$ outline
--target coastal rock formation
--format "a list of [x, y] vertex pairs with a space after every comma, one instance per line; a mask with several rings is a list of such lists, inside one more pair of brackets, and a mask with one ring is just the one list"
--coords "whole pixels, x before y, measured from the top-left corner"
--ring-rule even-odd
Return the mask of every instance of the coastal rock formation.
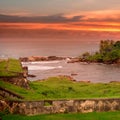
[[69, 58], [67, 61], [67, 63], [71, 63], [80, 62], [80, 59], [76, 57], [77, 58]]
[[18, 59], [22, 62], [28, 62], [41, 61], [46, 61], [59, 60], [64, 60], [66, 58], [64, 57], [51, 56], [45, 56], [47, 57], [39, 56], [33, 56], [29, 57], [21, 57]]

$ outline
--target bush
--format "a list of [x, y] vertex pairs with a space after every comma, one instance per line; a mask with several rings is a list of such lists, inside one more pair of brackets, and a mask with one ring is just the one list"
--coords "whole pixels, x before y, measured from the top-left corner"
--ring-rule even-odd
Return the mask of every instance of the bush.
[[120, 41], [117, 41], [115, 42], [111, 40], [104, 40], [103, 42], [103, 39], [100, 43], [100, 47], [99, 52], [94, 53], [96, 54], [91, 55], [91, 54], [87, 52], [81, 55], [83, 56], [82, 57], [81, 56], [82, 60], [89, 62], [87, 61], [92, 62], [98, 62], [109, 63], [113, 63], [120, 59]]

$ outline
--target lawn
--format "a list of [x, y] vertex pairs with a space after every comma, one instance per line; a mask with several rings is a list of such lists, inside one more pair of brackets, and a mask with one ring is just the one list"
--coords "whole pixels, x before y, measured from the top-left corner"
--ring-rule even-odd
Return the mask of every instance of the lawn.
[[9, 115], [5, 115], [1, 113], [0, 113], [2, 120], [120, 120], [120, 111], [116, 112], [107, 112], [95, 113], [97, 112], [90, 113], [80, 114], [82, 113], [78, 113], [72, 114], [74, 113], [70, 114], [72, 113], [66, 114], [51, 114], [43, 115], [29, 116], [13, 115], [7, 114]]
[[23, 88], [13, 85], [9, 83], [6, 83], [1, 80], [0, 82], [0, 86], [5, 88], [18, 94], [24, 97], [26, 101], [27, 100], [35, 100], [52, 99], [75, 99], [92, 98], [120, 98], [120, 83], [85, 83], [75, 82], [71, 81], [66, 78], [62, 77], [53, 77], [43, 81], [38, 81], [30, 82], [30, 90], [27, 90]]
[[[36, 81], [30, 82], [30, 89], [28, 90], [25, 89], [9, 83], [2, 81], [2, 79], [1, 77], [0, 83], [0, 87], [6, 88], [7, 89], [24, 97], [26, 101], [27, 100], [34, 100], [53, 99], [72, 99], [91, 98], [120, 98], [120, 82], [110, 83], [86, 83], [70, 81], [68, 78], [62, 77], [52, 77], [43, 81], [39, 80], [40, 81]], [[21, 64], [19, 60], [13, 59], [9, 59], [7, 60], [1, 60], [0, 63], [0, 77], [7, 76], [12, 76], [19, 75], [17, 74], [23, 72]]]
[[23, 71], [20, 61], [15, 59], [8, 59], [6, 60], [0, 60], [0, 77], [13, 76], [17, 76], [19, 72], [20, 73], [23, 72]]

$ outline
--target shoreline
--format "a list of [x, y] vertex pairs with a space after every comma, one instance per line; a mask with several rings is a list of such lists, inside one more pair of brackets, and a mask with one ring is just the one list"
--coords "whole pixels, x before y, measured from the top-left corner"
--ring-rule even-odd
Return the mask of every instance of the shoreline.
[[[114, 77], [113, 79], [110, 79], [110, 77], [105, 77], [105, 79], [102, 77], [100, 77], [97, 75], [94, 76], [94, 71], [93, 72], [91, 71], [92, 77], [91, 75], [86, 76], [89, 71], [89, 70], [95, 70], [96, 68], [96, 66], [98, 70], [97, 74], [103, 70], [107, 68], [105, 67], [110, 67], [110, 68], [114, 67], [116, 72], [116, 70], [117, 64], [106, 64], [98, 62], [90, 62], [90, 63], [83, 61], [78, 61], [78, 58], [74, 57], [62, 57], [62, 59], [58, 58], [60, 57], [53, 57], [57, 59], [52, 60], [46, 58], [52, 58], [50, 57], [45, 57], [46, 59], [39, 61], [38, 62], [38, 58], [44, 58], [40, 56], [35, 57], [33, 55], [32, 58], [36, 58], [34, 59], [25, 61], [24, 63], [28, 65], [28, 68], [30, 65], [30, 69], [33, 67], [31, 66], [35, 67], [36, 65], [37, 69], [32, 70], [29, 71], [31, 71], [28, 78], [31, 81], [41, 80], [41, 81], [50, 77], [63, 76], [67, 76], [71, 77], [73, 81], [79, 82], [83, 82], [100, 83], [106, 83], [115, 82], [119, 82], [119, 81], [118, 77]], [[44, 67], [51, 67], [51, 69], [48, 70], [44, 70]], [[108, 71], [104, 76], [111, 74], [112, 73]], [[57, 61], [61, 61], [58, 63], [53, 63]], [[58, 66], [62, 66], [60, 70], [58, 67]], [[81, 72], [84, 72], [84, 74], [83, 76]], [[42, 64], [42, 62], [44, 63], [45, 61], [45, 64]], [[28, 62], [29, 64], [25, 63]], [[74, 68], [72, 67], [73, 65], [74, 67]], [[38, 69], [39, 67], [40, 69], [40, 70]], [[43, 66], [43, 71], [42, 69]], [[52, 69], [53, 68], [54, 66], [54, 69]], [[35, 59], [37, 58], [37, 60]], [[33, 65], [32, 63], [33, 61]], [[46, 63], [47, 61], [47, 65]], [[93, 69], [92, 67], [93, 65]], [[87, 72], [86, 70], [87, 68]], [[59, 74], [58, 72], [59, 70]], [[95, 66], [95, 69], [94, 68]], [[47, 72], [48, 71], [50, 72]]]
[[[97, 62], [93, 62], [89, 63], [84, 61], [83, 62], [79, 61], [76, 60], [79, 60], [75, 57], [59, 57], [53, 56], [43, 57], [47, 59], [43, 59], [40, 61], [41, 58], [44, 58], [40, 56], [33, 56], [31, 57], [30, 58], [36, 58], [31, 60], [30, 60], [29, 57], [24, 57], [27, 58], [27, 59], [28, 60], [23, 62], [24, 66], [23, 67], [27, 66], [27, 70], [30, 65], [29, 73], [27, 77], [29, 79], [27, 80], [34, 81], [46, 79], [50, 77], [55, 77], [64, 76], [69, 78], [73, 81], [80, 82], [97, 83], [104, 83], [119, 82], [119, 78], [118, 74], [119, 73], [115, 73], [113, 79], [109, 77], [112, 75], [110, 75], [112, 71], [110, 73], [108, 69], [107, 70], [109, 72], [104, 73], [104, 75], [103, 77], [99, 77], [99, 72], [106, 70], [106, 68], [106, 67], [111, 69], [114, 68], [113, 74], [116, 70], [116, 72], [119, 70], [119, 66], [116, 64], [106, 64]], [[92, 72], [91, 70], [95, 70], [97, 68], [98, 70], [96, 75], [94, 75], [94, 71]], [[31, 70], [32, 67], [34, 67], [34, 70]], [[74, 60], [74, 62], [69, 62], [72, 60]], [[47, 68], [48, 67], [50, 68], [48, 71]], [[58, 69], [58, 66], [62, 66], [60, 67]], [[30, 63], [25, 63], [25, 62], [29, 62]], [[23, 58], [23, 60], [27, 60], [25, 59]], [[37, 69], [35, 68], [37, 65]], [[21, 58], [20, 63], [22, 60]], [[31, 63], [32, 61], [33, 63], [33, 64]], [[105, 76], [108, 75], [108, 77]], [[41, 63], [43, 62], [44, 64]], [[43, 66], [43, 71], [42, 69]], [[40, 71], [39, 69], [40, 67]], [[44, 69], [45, 67], [46, 69]], [[87, 72], [86, 70], [87, 68]], [[89, 73], [90, 70], [90, 74]], [[117, 75], [118, 77], [116, 77]], [[59, 62], [56, 62], [57, 61]], [[69, 64], [70, 63], [72, 64]], [[72, 67], [73, 66], [75, 67]], [[82, 72], [84, 73], [81, 73]]]
[[27, 57], [19, 57], [19, 60], [22, 62], [33, 62], [48, 61], [53, 61], [62, 60], [66, 60], [68, 64], [69, 63], [73, 63], [80, 62], [89, 64], [94, 63], [102, 64], [111, 65], [120, 65], [120, 60], [117, 61], [112, 63], [113, 62], [105, 62], [91, 61], [83, 59], [82, 59], [79, 57], [66, 57], [52, 56], [29, 56]]

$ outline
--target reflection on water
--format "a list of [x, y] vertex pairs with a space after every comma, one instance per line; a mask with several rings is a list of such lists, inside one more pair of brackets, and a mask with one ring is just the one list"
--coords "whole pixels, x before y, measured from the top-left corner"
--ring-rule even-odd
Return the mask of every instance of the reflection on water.
[[65, 40], [59, 39], [55, 39], [53, 42], [53, 40], [38, 38], [40, 39], [34, 39], [31, 41], [28, 39], [23, 39], [22, 41], [18, 40], [15, 41], [14, 39], [13, 41], [10, 39], [1, 39], [0, 37], [0, 57], [12, 57], [16, 58], [28, 56], [53, 56], [51, 55], [60, 56], [78, 56], [82, 53], [88, 51], [95, 51], [99, 48], [98, 47], [99, 42], [84, 41], [80, 40], [80, 41], [72, 39], [73, 40], [69, 40], [63, 39]]
[[72, 77], [78, 81], [85, 80], [90, 80], [92, 82], [105, 82], [116, 81], [120, 81], [120, 66], [116, 65], [111, 65], [99, 64], [93, 63], [89, 64], [85, 63], [67, 63], [64, 59], [63, 61], [59, 61], [43, 62], [27, 63], [23, 63], [24, 66], [28, 66], [29, 69], [30, 67], [29, 72], [31, 74], [33, 74], [37, 76], [36, 78], [28, 78], [31, 80], [43, 79], [54, 76], [63, 75], [67, 75], [71, 76], [72, 74], [76, 74], [73, 76]]

